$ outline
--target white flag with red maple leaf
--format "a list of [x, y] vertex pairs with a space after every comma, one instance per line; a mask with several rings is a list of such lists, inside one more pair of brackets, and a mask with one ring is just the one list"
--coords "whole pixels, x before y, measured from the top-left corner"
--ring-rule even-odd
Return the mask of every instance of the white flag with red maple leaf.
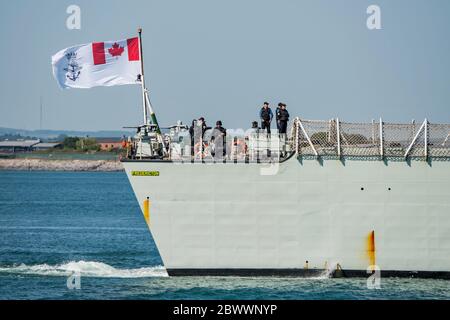
[[98, 42], [76, 46], [64, 49], [52, 56], [53, 75], [62, 89], [71, 88], [91, 88], [97, 86], [109, 86], [131, 84], [140, 84], [140, 77], [141, 69], [140, 60], [139, 39], [137, 37], [128, 39], [116, 41]]

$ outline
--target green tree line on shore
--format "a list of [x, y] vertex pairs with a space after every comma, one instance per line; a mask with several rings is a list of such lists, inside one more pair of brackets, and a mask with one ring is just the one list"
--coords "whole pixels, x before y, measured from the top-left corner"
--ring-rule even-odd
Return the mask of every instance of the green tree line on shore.
[[87, 137], [86, 138], [74, 137], [65, 137], [63, 141], [63, 146], [64, 150], [68, 150], [81, 151], [85, 152], [88, 151], [100, 151], [100, 146], [97, 142], [95, 138], [91, 138]]

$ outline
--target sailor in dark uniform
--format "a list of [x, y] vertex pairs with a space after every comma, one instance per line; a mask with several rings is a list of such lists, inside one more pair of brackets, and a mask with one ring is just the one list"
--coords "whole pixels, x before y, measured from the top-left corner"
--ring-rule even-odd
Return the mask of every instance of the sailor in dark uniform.
[[211, 141], [214, 145], [214, 150], [212, 154], [214, 158], [214, 156], [222, 154], [224, 157], [226, 154], [226, 130], [222, 125], [222, 123], [219, 119], [216, 123], [216, 127], [214, 128], [212, 132]]
[[289, 113], [286, 109], [286, 104], [282, 103], [279, 104], [281, 104], [278, 116], [280, 125], [280, 128], [279, 133], [282, 134], [286, 134], [288, 121], [289, 121]]
[[276, 120], [277, 130], [280, 131], [280, 122], [279, 117], [282, 104], [281, 102], [280, 102], [277, 107], [275, 112]]
[[267, 134], [270, 134], [271, 132], [270, 128], [273, 115], [272, 111], [269, 106], [269, 104], [268, 102], [264, 102], [263, 106], [260, 111], [261, 127], [262, 131], [263, 130], [267, 129]]

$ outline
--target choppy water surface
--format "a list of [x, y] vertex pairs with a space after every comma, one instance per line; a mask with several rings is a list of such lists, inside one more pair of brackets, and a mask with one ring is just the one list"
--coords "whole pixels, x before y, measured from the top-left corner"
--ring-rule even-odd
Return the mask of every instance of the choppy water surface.
[[[368, 290], [365, 279], [330, 279], [325, 276], [311, 279], [295, 278], [185, 277], [168, 277], [153, 241], [146, 227], [133, 193], [124, 173], [22, 172], [0, 172], [0, 299], [450, 299], [450, 282], [442, 280], [402, 279], [381, 279], [381, 290]], [[80, 289], [69, 290], [67, 286], [67, 277], [74, 274], [81, 274]]]

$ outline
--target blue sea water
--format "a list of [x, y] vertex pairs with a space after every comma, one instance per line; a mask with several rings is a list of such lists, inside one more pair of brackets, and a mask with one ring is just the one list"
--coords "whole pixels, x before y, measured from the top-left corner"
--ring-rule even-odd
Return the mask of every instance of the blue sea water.
[[[273, 277], [260, 278], [222, 277], [167, 277], [156, 247], [147, 228], [131, 188], [124, 173], [24, 172], [0, 172], [0, 299], [450, 299], [450, 282], [443, 280], [381, 278], [381, 289], [367, 289], [366, 279], [330, 279], [325, 276], [310, 279]], [[69, 289], [67, 285], [68, 275], [80, 274], [80, 289]]]

